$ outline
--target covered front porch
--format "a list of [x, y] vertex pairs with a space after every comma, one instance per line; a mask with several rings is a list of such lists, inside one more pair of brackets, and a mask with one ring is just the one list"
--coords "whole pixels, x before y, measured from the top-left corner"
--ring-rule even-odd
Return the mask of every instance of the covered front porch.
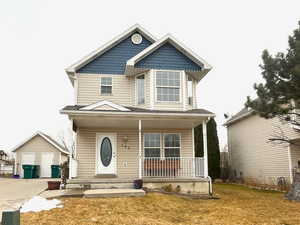
[[[149, 181], [168, 181], [175, 180], [182, 181], [207, 180], [208, 176], [207, 153], [207, 145], [206, 124], [212, 114], [209, 115], [176, 113], [154, 113], [150, 115], [144, 114], [137, 115], [128, 113], [126, 116], [117, 114], [95, 113], [87, 115], [81, 112], [69, 116], [73, 124], [73, 128], [76, 137], [75, 158], [71, 159], [70, 168], [70, 174], [71, 184], [76, 181], [95, 182], [103, 181], [108, 182], [126, 180], [131, 182], [136, 179], [141, 179]], [[203, 145], [204, 153], [203, 157], [195, 157], [194, 138], [194, 128], [200, 124], [203, 124]]]

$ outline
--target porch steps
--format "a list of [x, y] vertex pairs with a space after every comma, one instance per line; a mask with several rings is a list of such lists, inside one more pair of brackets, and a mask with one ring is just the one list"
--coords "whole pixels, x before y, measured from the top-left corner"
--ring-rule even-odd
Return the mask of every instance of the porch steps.
[[88, 190], [84, 191], [84, 197], [89, 198], [96, 198], [100, 197], [102, 198], [107, 197], [111, 198], [112, 197], [140, 197], [145, 195], [145, 191], [140, 189], [90, 189], [92, 190]]
[[132, 189], [134, 188], [133, 184], [133, 180], [115, 179], [70, 179], [72, 180], [68, 180], [67, 183], [66, 188], [69, 189]]

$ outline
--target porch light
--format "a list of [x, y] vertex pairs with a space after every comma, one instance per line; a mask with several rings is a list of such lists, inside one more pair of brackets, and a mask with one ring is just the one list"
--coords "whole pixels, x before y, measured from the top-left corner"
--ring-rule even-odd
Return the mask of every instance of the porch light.
[[128, 136], [124, 136], [123, 138], [123, 142], [122, 147], [125, 149], [129, 149], [130, 148], [127, 143], [128, 143]]

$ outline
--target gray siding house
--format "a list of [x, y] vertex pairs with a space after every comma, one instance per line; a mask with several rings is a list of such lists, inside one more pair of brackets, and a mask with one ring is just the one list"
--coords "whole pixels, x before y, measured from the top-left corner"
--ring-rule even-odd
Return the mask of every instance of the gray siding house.
[[211, 69], [211, 66], [195, 53], [169, 34], [159, 40], [139, 25], [135, 25], [66, 69], [67, 74], [74, 88], [74, 104], [66, 106], [60, 112], [68, 116], [72, 123], [76, 141], [75, 159], [71, 160], [71, 171], [68, 186], [91, 184], [92, 188], [102, 183], [126, 183], [131, 184], [136, 179], [143, 179], [145, 186], [154, 187], [168, 183], [179, 185], [186, 191], [209, 193], [210, 189], [210, 180], [207, 168], [207, 154], [206, 135], [204, 143], [205, 154], [203, 158], [196, 158], [194, 152], [194, 127], [200, 124], [204, 125], [204, 136], [206, 132], [206, 123], [214, 114], [204, 109], [197, 108], [196, 97], [196, 86]]

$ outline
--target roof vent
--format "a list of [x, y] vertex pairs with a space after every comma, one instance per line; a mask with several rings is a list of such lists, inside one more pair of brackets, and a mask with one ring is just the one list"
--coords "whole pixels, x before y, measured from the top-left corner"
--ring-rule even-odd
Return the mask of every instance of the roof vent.
[[138, 33], [136, 33], [132, 35], [131, 38], [132, 43], [137, 45], [141, 43], [142, 41], [142, 36]]

